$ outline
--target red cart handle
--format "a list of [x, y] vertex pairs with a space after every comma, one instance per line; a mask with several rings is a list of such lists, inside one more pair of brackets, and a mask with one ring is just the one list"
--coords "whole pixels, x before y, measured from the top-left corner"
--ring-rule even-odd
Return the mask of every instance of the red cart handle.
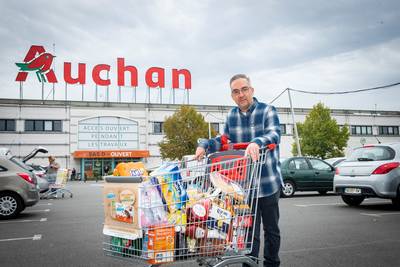
[[[229, 143], [229, 140], [227, 136], [226, 135], [222, 135], [221, 138], [221, 146], [220, 151], [235, 150], [242, 150], [246, 149], [250, 142], [240, 143]], [[272, 144], [274, 143], [267, 145], [268, 150], [272, 150], [276, 148], [276, 144]]]

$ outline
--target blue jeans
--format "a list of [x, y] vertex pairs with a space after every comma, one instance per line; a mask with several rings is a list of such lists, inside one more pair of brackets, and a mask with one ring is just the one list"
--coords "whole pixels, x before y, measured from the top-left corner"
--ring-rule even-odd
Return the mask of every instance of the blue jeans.
[[[259, 255], [260, 243], [260, 229], [261, 221], [262, 219], [264, 234], [264, 266], [279, 266], [280, 264], [279, 252], [280, 246], [280, 231], [278, 223], [280, 215], [279, 212], [279, 206], [280, 188], [277, 193], [267, 197], [263, 197], [258, 199], [257, 213], [256, 217], [254, 238], [253, 243], [252, 251], [249, 255], [256, 257], [260, 256]], [[245, 263], [244, 266], [248, 266]]]

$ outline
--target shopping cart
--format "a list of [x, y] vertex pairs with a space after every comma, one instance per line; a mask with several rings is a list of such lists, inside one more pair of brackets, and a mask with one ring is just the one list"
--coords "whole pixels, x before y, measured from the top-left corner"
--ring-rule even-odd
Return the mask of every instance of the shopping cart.
[[66, 193], [69, 194], [70, 198], [74, 197], [73, 196], [73, 193], [69, 190], [67, 188], [67, 181], [69, 178], [70, 173], [69, 169], [59, 169], [57, 172], [56, 180], [52, 183], [49, 184], [49, 190], [40, 195], [41, 200], [42, 199], [55, 198], [59, 198], [60, 195], [63, 199]]
[[[173, 163], [151, 173], [149, 177], [129, 177], [124, 177], [124, 183], [140, 183], [138, 195], [138, 216], [140, 228], [133, 239], [128, 236], [106, 236], [102, 246], [106, 255], [133, 261], [137, 264], [148, 265], [170, 264], [174, 262], [191, 261], [197, 261], [200, 265], [215, 266], [219, 267], [234, 264], [246, 263], [251, 266], [258, 266], [258, 258], [247, 256], [251, 251], [254, 234], [252, 230], [256, 219], [257, 201], [252, 201], [258, 197], [262, 164], [266, 162], [267, 153], [276, 146], [272, 145], [267, 148], [260, 150], [259, 160], [254, 161], [249, 157], [244, 155], [243, 151], [231, 151], [219, 152], [209, 155], [206, 160], [195, 164], [182, 164], [189, 168], [177, 168], [177, 163]], [[188, 173], [194, 174], [188, 177]]]

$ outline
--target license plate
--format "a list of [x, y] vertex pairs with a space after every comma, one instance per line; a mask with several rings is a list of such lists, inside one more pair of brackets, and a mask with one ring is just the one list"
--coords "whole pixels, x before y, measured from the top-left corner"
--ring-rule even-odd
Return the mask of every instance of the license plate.
[[344, 192], [348, 194], [361, 194], [361, 189], [359, 188], [345, 188]]

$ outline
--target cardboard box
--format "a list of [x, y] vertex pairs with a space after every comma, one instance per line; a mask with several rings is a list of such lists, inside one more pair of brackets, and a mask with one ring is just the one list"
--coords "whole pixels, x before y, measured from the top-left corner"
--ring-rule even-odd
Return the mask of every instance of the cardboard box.
[[147, 239], [148, 263], [153, 264], [157, 264], [170, 262], [174, 261], [175, 237], [175, 227], [172, 225], [166, 225], [164, 226], [150, 227], [147, 233]]
[[140, 185], [139, 183], [104, 183], [103, 194], [105, 218], [104, 228], [103, 233], [107, 235], [123, 237], [123, 238], [134, 239], [142, 237], [139, 221], [138, 210], [138, 189]]

